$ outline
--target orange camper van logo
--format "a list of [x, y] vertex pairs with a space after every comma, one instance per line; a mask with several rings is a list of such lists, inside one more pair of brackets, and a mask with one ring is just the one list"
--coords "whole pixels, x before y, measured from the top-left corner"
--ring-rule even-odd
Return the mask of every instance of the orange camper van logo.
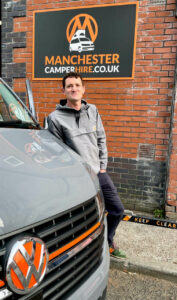
[[94, 51], [95, 47], [94, 43], [97, 37], [98, 33], [98, 26], [96, 21], [91, 15], [87, 14], [79, 14], [72, 18], [67, 27], [66, 34], [69, 45], [69, 50], [70, 52], [75, 51], [80, 53], [84, 51]]

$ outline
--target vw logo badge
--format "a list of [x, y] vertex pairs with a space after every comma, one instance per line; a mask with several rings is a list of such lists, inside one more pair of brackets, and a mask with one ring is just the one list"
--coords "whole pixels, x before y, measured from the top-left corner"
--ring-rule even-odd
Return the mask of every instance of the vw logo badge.
[[48, 259], [48, 255], [46, 247], [43, 241], [39, 238], [27, 236], [15, 242], [11, 249], [10, 253], [7, 260], [6, 269], [6, 278], [8, 285], [12, 291], [18, 294], [26, 294], [32, 291], [43, 279], [46, 272]]

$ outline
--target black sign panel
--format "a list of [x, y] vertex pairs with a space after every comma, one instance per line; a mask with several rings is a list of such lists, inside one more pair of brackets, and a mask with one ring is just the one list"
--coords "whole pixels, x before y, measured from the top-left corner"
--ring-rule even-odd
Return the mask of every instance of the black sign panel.
[[93, 6], [77, 8], [42, 11], [34, 11], [34, 32], [33, 63], [33, 79], [53, 79], [61, 79], [65, 73], [72, 71], [79, 72], [84, 78], [91, 79], [133, 79], [134, 68], [136, 36], [137, 10], [138, 2], [117, 4], [99, 6]]

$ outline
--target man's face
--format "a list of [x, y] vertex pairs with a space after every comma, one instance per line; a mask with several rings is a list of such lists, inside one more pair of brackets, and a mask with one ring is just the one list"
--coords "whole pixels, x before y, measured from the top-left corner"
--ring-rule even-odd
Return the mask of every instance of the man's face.
[[68, 101], [81, 101], [82, 98], [84, 94], [85, 90], [85, 88], [82, 83], [81, 79], [78, 77], [79, 78], [72, 77], [68, 77], [65, 82], [65, 89], [64, 87], [63, 91]]

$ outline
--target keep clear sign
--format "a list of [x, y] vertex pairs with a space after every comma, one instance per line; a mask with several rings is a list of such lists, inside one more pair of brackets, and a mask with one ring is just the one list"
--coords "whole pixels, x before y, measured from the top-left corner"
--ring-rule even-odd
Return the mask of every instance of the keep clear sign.
[[99, 6], [95, 6], [39, 11], [34, 11], [33, 54], [33, 80], [38, 79], [58, 80], [63, 77], [64, 73], [72, 71], [79, 72], [85, 78], [90, 79], [132, 79], [134, 75], [136, 36], [138, 2], [133, 2], [129, 3], [123, 3]]

